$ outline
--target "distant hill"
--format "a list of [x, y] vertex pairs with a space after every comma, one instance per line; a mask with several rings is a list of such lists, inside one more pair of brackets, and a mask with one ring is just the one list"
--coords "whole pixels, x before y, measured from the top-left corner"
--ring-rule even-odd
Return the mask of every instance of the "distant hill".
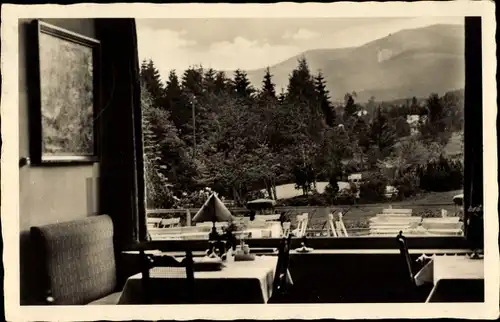
[[[311, 50], [270, 67], [276, 87], [278, 92], [287, 86], [289, 73], [297, 66], [298, 59], [303, 56], [307, 59], [310, 69], [314, 73], [322, 69], [333, 101], [342, 101], [345, 93], [355, 91], [358, 95], [357, 102], [367, 102], [372, 95], [378, 101], [386, 101], [416, 96], [420, 98], [426, 98], [432, 92], [436, 92], [441, 95], [448, 91], [463, 88], [465, 84], [464, 35], [464, 27], [455, 25], [434, 25], [422, 28], [403, 30], [358, 47], [337, 49], [323, 49]], [[259, 87], [264, 73], [264, 69], [248, 71], [249, 78], [254, 86]]]

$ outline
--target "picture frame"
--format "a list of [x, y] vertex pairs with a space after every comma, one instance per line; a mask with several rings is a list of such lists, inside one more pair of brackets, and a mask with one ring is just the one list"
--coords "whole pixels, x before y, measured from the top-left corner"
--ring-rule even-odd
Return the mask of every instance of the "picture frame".
[[55, 164], [93, 163], [98, 161], [98, 114], [100, 110], [101, 89], [100, 85], [100, 42], [95, 39], [61, 28], [39, 20], [33, 21], [31, 54], [28, 58], [28, 63], [30, 82], [34, 89], [30, 96], [30, 157], [32, 165]]

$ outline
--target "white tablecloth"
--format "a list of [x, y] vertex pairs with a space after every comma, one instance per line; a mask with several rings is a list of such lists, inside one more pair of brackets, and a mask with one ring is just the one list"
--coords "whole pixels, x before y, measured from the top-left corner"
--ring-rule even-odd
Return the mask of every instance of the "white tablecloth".
[[425, 283], [433, 283], [435, 286], [439, 280], [454, 279], [484, 279], [484, 260], [480, 259], [471, 259], [465, 256], [435, 256], [416, 274], [415, 278], [417, 285], [421, 285]]
[[[254, 261], [227, 262], [222, 270], [218, 271], [199, 271], [194, 273], [195, 281], [195, 292], [198, 303], [203, 304], [244, 303], [267, 303], [272, 294], [275, 271], [278, 257], [272, 256], [257, 256]], [[168, 293], [172, 294], [176, 292], [176, 288], [183, 284], [179, 283], [185, 280], [185, 276], [166, 276], [165, 270], [171, 268], [157, 267], [150, 271], [151, 285], [153, 286], [156, 293], [149, 296], [155, 304], [161, 304], [161, 297]], [[144, 298], [142, 280], [142, 274], [140, 273], [129, 277], [125, 284], [119, 304], [144, 304]], [[290, 274], [288, 272], [288, 282], [292, 283]]]

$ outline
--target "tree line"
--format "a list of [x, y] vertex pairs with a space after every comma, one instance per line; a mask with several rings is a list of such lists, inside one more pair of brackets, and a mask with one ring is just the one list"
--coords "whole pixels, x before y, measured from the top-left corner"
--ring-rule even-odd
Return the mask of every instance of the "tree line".
[[[355, 92], [346, 94], [343, 104], [332, 104], [323, 72], [311, 73], [306, 58], [301, 58], [296, 67], [290, 74], [287, 88], [278, 94], [268, 67], [259, 88], [252, 86], [245, 72], [237, 69], [230, 78], [223, 72], [196, 66], [186, 69], [179, 78], [175, 70], [170, 71], [166, 82], [162, 82], [159, 72], [152, 60], [142, 62], [141, 74], [147, 204], [149, 208], [171, 208], [188, 204], [196, 205], [202, 201], [198, 193], [203, 187], [210, 187], [221, 195], [241, 205], [248, 199], [259, 197], [259, 190], [265, 190], [270, 197], [276, 198], [276, 185], [292, 182], [307, 195], [318, 181], [328, 181], [335, 194], [338, 189], [337, 180], [344, 180], [348, 173], [377, 170], [383, 162], [395, 164], [402, 170], [418, 156], [412, 156], [416, 145], [428, 154], [425, 163], [442, 155], [442, 148], [448, 141], [452, 133], [462, 131], [463, 94], [459, 91], [446, 93], [443, 97], [433, 93], [422, 103], [414, 97], [401, 104], [378, 102], [373, 97], [368, 103], [357, 103]], [[407, 115], [421, 115], [417, 125], [419, 136], [412, 135], [411, 127], [407, 120]]]

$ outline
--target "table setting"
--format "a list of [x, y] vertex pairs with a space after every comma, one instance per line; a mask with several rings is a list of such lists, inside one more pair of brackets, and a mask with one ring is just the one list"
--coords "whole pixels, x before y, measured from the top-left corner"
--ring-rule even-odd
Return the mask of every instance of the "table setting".
[[[215, 251], [202, 257], [193, 257], [193, 266], [197, 303], [204, 304], [250, 304], [267, 303], [272, 294], [275, 273], [278, 257], [252, 254], [247, 244], [237, 246], [234, 252], [231, 248], [220, 257]], [[153, 267], [150, 271], [151, 284], [153, 288], [151, 297], [153, 304], [170, 304], [173, 296], [168, 294], [181, 288], [186, 277], [181, 271], [176, 275], [165, 273], [165, 267]], [[128, 278], [125, 284], [119, 304], [143, 304], [144, 295], [142, 284], [142, 274], [138, 273]], [[287, 272], [287, 279], [289, 284], [293, 284], [290, 272]], [[177, 259], [181, 261], [182, 257]]]
[[[244, 243], [248, 234], [238, 234], [239, 244], [234, 232], [243, 230], [237, 223], [229, 211], [215, 194], [212, 195], [193, 218], [193, 222], [205, 222], [210, 221], [214, 224], [209, 235], [208, 246], [203, 257], [193, 257], [194, 284], [197, 304], [220, 304], [267, 303], [272, 294], [278, 258], [273, 251], [271, 256], [253, 254], [248, 244]], [[149, 270], [150, 288], [147, 297], [151, 304], [166, 304], [176, 300], [176, 292], [181, 291], [186, 280], [186, 270], [175, 275], [168, 272], [169, 267], [153, 267]], [[122, 296], [119, 301], [120, 304], [143, 304], [145, 296], [142, 280], [142, 272], [128, 278], [123, 289]], [[222, 235], [218, 233], [215, 222], [229, 222]], [[163, 256], [173, 256], [166, 253], [152, 252], [155, 262]], [[287, 283], [293, 284], [289, 270], [287, 276]], [[184, 258], [177, 258], [181, 263]]]

